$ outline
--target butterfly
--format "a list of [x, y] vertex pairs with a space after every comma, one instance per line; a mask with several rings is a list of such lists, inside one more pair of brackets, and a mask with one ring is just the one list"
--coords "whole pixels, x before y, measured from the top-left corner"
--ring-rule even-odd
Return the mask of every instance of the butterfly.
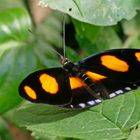
[[25, 78], [21, 83], [18, 90], [20, 95], [24, 98], [32, 102], [37, 103], [42, 103], [54, 105], [67, 108], [84, 108], [94, 106], [100, 103], [105, 99], [111, 99], [117, 96], [137, 88], [140, 84], [140, 49], [111, 49], [113, 50], [108, 50], [100, 53], [94, 54], [84, 59], [79, 61], [76, 63], [72, 63], [68, 58], [64, 57], [62, 59], [62, 63], [63, 67], [50, 68], [37, 71], [32, 73]]

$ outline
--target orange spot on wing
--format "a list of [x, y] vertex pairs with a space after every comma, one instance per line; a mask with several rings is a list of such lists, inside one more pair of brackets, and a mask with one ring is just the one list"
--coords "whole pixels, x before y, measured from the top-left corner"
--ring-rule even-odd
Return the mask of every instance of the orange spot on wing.
[[136, 52], [135, 55], [135, 56], [140, 63], [140, 52]]
[[93, 72], [88, 71], [87, 70], [86, 75], [92, 79], [94, 81], [102, 80], [103, 79], [107, 78], [107, 77]]
[[39, 78], [41, 84], [43, 89], [47, 92], [51, 94], [57, 94], [59, 86], [58, 88], [58, 84], [55, 78], [47, 74], [41, 74]]
[[70, 85], [71, 89], [74, 89], [79, 88], [85, 86], [84, 82], [79, 78], [77, 77], [72, 77], [68, 78], [70, 79]]
[[31, 98], [35, 100], [36, 99], [37, 99], [36, 93], [33, 89], [26, 85], [27, 86], [24, 86], [25, 93]]
[[120, 59], [115, 56], [109, 55], [105, 55], [101, 56], [101, 61], [102, 65], [103, 65], [109, 69], [120, 72], [127, 72], [129, 68], [128, 64], [124, 61]]

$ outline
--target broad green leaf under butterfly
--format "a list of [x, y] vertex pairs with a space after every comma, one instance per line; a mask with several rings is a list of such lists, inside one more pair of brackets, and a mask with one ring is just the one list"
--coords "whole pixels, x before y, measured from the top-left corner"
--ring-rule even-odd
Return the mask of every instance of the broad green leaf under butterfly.
[[123, 95], [122, 95], [111, 100], [104, 101], [103, 104], [101, 104], [95, 107], [87, 109], [88, 110], [68, 110], [54, 107], [42, 104], [27, 104], [23, 105], [17, 110], [15, 115], [14, 118], [16, 123], [21, 126], [25, 127], [36, 135], [41, 135], [44, 137], [52, 136], [71, 137], [80, 139], [93, 140], [105, 140], [103, 139], [112, 140], [116, 140], [114, 139], [120, 140], [128, 137], [129, 133], [129, 129], [135, 126], [140, 120], [140, 109], [139, 111], [140, 105], [140, 89], [135, 90], [130, 92]]
[[110, 0], [69, 0], [60, 0], [62, 1], [56, 0], [40, 0], [40, 5], [45, 6], [47, 6], [51, 8], [68, 14], [74, 18], [83, 22], [86, 22], [92, 24], [105, 26], [106, 25], [113, 25], [117, 23], [119, 21], [123, 19], [127, 19], [128, 20], [132, 18], [136, 15], [136, 10], [140, 9], [140, 1], [138, 0], [116, 0], [118, 1]]
[[139, 140], [140, 138], [140, 125], [139, 125], [135, 127], [131, 132], [127, 140]]

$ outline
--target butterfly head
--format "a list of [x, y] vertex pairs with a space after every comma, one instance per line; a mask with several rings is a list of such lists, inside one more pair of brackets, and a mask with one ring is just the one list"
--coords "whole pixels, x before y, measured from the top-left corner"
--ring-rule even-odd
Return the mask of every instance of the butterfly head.
[[69, 63], [70, 61], [68, 58], [64, 57], [60, 59], [62, 60], [60, 62], [63, 66]]
[[60, 63], [64, 66], [62, 67], [68, 71], [72, 72], [74, 67], [75, 67], [74, 63], [71, 62], [68, 58], [64, 57], [63, 60], [62, 58]]

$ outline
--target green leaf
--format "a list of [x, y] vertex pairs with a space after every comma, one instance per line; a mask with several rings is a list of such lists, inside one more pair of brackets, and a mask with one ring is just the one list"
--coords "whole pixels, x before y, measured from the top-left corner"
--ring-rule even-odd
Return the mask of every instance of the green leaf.
[[98, 0], [95, 1], [91, 0], [60, 0], [62, 1], [54, 0], [40, 0], [40, 5], [47, 7], [45, 6], [47, 6], [51, 8], [68, 14], [74, 18], [83, 22], [86, 22], [92, 24], [105, 26], [103, 25], [113, 25], [117, 23], [119, 21], [123, 19], [127, 19], [128, 20], [132, 18], [136, 15], [136, 10], [140, 9], [140, 1], [138, 0], [116, 0], [118, 1], [110, 0], [104, 0], [106, 1]]
[[101, 27], [92, 25], [90, 24], [85, 23], [75, 20], [73, 20], [73, 21], [77, 35], [81, 37], [82, 38], [88, 39], [91, 43], [95, 43], [97, 39], [98, 38], [100, 33]]
[[99, 49], [101, 46], [102, 50], [107, 49], [112, 49], [121, 48], [122, 46], [122, 42], [118, 35], [114, 29], [115, 28], [109, 27], [105, 27], [101, 29], [98, 39], [96, 40], [96, 44]]
[[121, 48], [123, 46], [122, 43], [122, 42], [114, 28], [110, 27], [103, 27], [95, 26], [85, 23], [74, 20], [75, 21], [73, 21], [76, 32], [76, 38], [78, 42], [80, 47], [84, 50], [84, 55], [87, 56], [92, 54], [93, 53], [100, 52], [104, 50], [110, 49]]
[[9, 128], [7, 123], [0, 117], [0, 140], [13, 140], [13, 139], [9, 131]]
[[68, 57], [70, 61], [75, 62], [78, 60], [80, 60], [80, 56], [79, 58], [80, 55], [78, 54], [72, 49], [70, 47], [66, 47], [66, 53], [67, 59]]
[[14, 119], [18, 125], [23, 126], [37, 135], [41, 135], [45, 137], [50, 136], [70, 137], [74, 138], [90, 140], [101, 140], [105, 139], [112, 140], [118, 139], [119, 140], [127, 138], [129, 133], [129, 129], [135, 126], [140, 120], [140, 109], [139, 111], [140, 105], [140, 89], [135, 90], [130, 92], [124, 95], [122, 95], [113, 99], [104, 101], [103, 103], [95, 107], [90, 108], [86, 110], [73, 110], [63, 109], [46, 105], [40, 104], [30, 104], [30, 103], [23, 105], [17, 110], [15, 114]]
[[7, 10], [0, 12], [0, 114], [4, 112], [18, 104], [21, 100], [21, 99], [18, 94], [17, 88], [19, 84], [19, 83], [25, 74], [34, 68], [35, 68], [36, 64], [36, 60], [34, 55], [30, 53], [32, 49], [28, 44], [27, 41], [29, 37], [28, 32], [29, 34], [28, 29], [32, 28], [31, 27], [31, 22], [28, 13], [23, 9], [16, 8], [14, 9]]
[[9, 8], [12, 8], [19, 7], [23, 6], [23, 2], [18, 0], [12, 0], [12, 3], [11, 0], [1, 0], [0, 9], [0, 11], [5, 10]]
[[140, 48], [140, 38], [139, 40], [140, 34], [140, 30], [139, 26], [140, 22], [140, 13], [138, 13], [137, 16], [128, 22], [127, 21], [123, 21], [122, 24], [123, 30], [124, 32], [127, 37], [127, 38], [124, 43], [123, 47], [125, 48], [129, 47], [134, 48]]
[[[28, 15], [27, 11], [21, 8], [15, 8], [13, 9], [7, 10], [0, 12], [0, 80], [0, 114], [4, 113], [5, 112], [14, 107], [21, 102], [21, 98], [18, 93], [18, 87], [21, 81], [30, 73], [38, 69], [55, 66], [58, 66], [58, 64], [55, 51], [53, 50], [50, 42], [46, 43], [44, 40], [49, 39], [41, 37], [44, 36], [39, 33], [39, 29], [38, 27], [32, 35], [28, 30], [32, 30], [32, 24], [30, 20], [30, 16]], [[59, 28], [61, 21], [62, 20], [56, 18], [56, 19], [51, 22], [53, 26], [49, 26], [50, 30], [52, 29], [50, 28], [55, 28], [56, 37], [56, 39], [58, 35], [60, 38], [61, 31]], [[52, 18], [53, 15], [55, 19], [55, 17], [52, 13], [47, 19]], [[48, 23], [46, 26], [42, 27], [42, 30], [45, 30], [48, 25]], [[63, 39], [59, 38], [59, 42]], [[52, 35], [50, 34], [50, 36], [54, 36]]]
[[130, 135], [127, 140], [139, 140], [140, 138], [140, 125], [139, 125], [133, 129], [130, 134]]
[[62, 21], [63, 17], [62, 13], [53, 11], [54, 12], [52, 12], [48, 15], [46, 21], [45, 19], [44, 23], [37, 26], [36, 31], [46, 42], [56, 47], [61, 48], [62, 48], [62, 37], [61, 32], [62, 34]]

